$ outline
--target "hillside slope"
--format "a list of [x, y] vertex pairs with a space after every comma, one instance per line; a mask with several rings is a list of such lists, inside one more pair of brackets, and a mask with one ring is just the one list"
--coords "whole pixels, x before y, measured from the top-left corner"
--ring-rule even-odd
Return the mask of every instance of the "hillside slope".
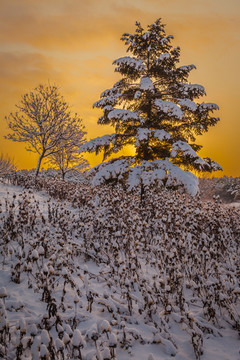
[[239, 359], [239, 333], [240, 329], [239, 314], [239, 267], [240, 209], [225, 207], [218, 203], [203, 202], [174, 193], [148, 191], [144, 204], [140, 203], [139, 196], [125, 193], [121, 188], [103, 188], [89, 191], [83, 186], [76, 186], [75, 195], [68, 201], [59, 199], [62, 189], [56, 186], [55, 198], [41, 192], [5, 184], [0, 184], [1, 207], [0, 220], [1, 243], [0, 248], [0, 356], [4, 359], [117, 359], [121, 360], [132, 359], [152, 360], [175, 359], [231, 360]]

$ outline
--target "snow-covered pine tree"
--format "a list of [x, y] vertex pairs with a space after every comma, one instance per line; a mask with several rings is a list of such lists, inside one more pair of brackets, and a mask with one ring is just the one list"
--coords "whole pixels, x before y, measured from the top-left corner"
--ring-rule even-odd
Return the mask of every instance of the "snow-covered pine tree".
[[212, 112], [218, 109], [217, 105], [213, 103], [196, 102], [195, 100], [206, 94], [203, 86], [188, 82], [189, 73], [197, 67], [191, 65], [178, 67], [180, 56], [180, 47], [175, 48], [171, 45], [172, 35], [166, 35], [165, 26], [160, 19], [148, 27], [146, 32], [137, 21], [135, 34], [124, 33], [121, 39], [128, 46], [127, 50], [132, 55], [119, 58], [112, 63], [117, 66], [115, 70], [123, 76], [112, 88], [102, 92], [100, 100], [93, 105], [104, 110], [103, 116], [99, 118], [98, 124], [111, 124], [115, 129], [115, 133], [96, 138], [86, 143], [80, 147], [80, 151], [99, 152], [104, 151], [103, 161], [127, 145], [133, 145], [136, 150], [135, 156], [125, 156], [102, 163], [94, 168], [95, 176], [93, 180], [95, 186], [111, 180], [125, 181], [130, 189], [139, 185], [150, 185], [155, 183], [169, 187], [184, 187], [187, 192], [193, 195], [197, 192], [198, 178], [187, 170], [204, 171], [209, 172], [222, 169], [220, 165], [208, 158], [202, 159], [197, 153], [202, 147], [195, 143], [196, 135], [201, 135], [218, 122], [220, 118], [212, 116]]

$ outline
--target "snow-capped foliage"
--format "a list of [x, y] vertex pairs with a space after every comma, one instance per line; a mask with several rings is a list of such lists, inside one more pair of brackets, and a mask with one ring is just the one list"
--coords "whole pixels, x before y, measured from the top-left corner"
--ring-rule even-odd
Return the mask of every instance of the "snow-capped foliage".
[[129, 121], [140, 121], [144, 120], [136, 113], [138, 112], [122, 109], [115, 109], [110, 112], [109, 112], [108, 116], [110, 120], [126, 122]]
[[140, 89], [145, 91], [149, 90], [153, 90], [154, 88], [153, 82], [152, 81], [149, 77], [145, 76], [146, 77], [142, 77], [140, 81], [140, 85], [139, 87]]
[[[237, 359], [239, 354], [239, 296], [240, 292], [238, 275], [240, 227], [239, 223], [240, 209], [222, 205], [218, 200], [205, 202], [176, 192], [157, 190], [150, 186], [145, 194], [143, 204], [140, 192], [127, 193], [119, 186], [104, 186], [93, 189], [89, 186], [66, 183], [66, 189], [62, 189], [62, 182], [51, 183], [46, 178], [44, 191], [53, 194], [54, 198], [36, 192], [32, 189], [24, 190], [12, 185], [0, 184], [0, 237], [1, 287], [8, 290], [1, 289], [0, 308], [0, 357], [4, 359], [108, 359], [113, 360], [138, 359], [161, 360], [174, 356], [188, 360], [205, 358], [211, 360], [218, 350], [218, 359]], [[25, 186], [29, 186], [29, 175], [19, 175], [14, 181], [25, 181]], [[31, 257], [34, 250], [39, 254], [38, 258]], [[41, 178], [33, 183], [36, 189]]]
[[184, 171], [177, 166], [176, 166], [171, 162], [167, 160], [162, 160], [158, 159], [151, 162], [144, 161], [139, 165], [132, 166], [136, 160], [133, 158], [114, 160], [110, 161], [106, 164], [103, 163], [97, 166], [92, 170], [95, 174], [91, 183], [95, 186], [103, 185], [104, 183], [113, 181], [124, 182], [127, 175], [127, 179], [126, 183], [129, 191], [136, 189], [140, 186], [146, 186], [157, 185], [158, 188], [165, 186], [168, 188], [180, 188], [184, 190], [190, 195], [195, 196], [198, 191], [198, 180], [196, 176], [188, 171]]
[[194, 69], [196, 69], [196, 66], [192, 64], [191, 65], [183, 66], [179, 67], [178, 70], [179, 72], [179, 70], [183, 72], [189, 72]]
[[175, 118], [180, 120], [183, 118], [184, 114], [180, 107], [176, 104], [171, 101], [165, 101], [161, 99], [156, 99], [154, 103], [157, 109], [159, 110], [167, 116]]
[[221, 166], [215, 162], [209, 162], [207, 158], [205, 159], [200, 158], [190, 145], [185, 142], [181, 141], [177, 141], [177, 142], [173, 144], [171, 154], [172, 158], [176, 158], [179, 154], [180, 153], [185, 158], [191, 158], [191, 162], [197, 167], [198, 166], [200, 170], [206, 170], [209, 168], [211, 168], [217, 171], [218, 170], [222, 170]]
[[103, 320], [100, 326], [100, 329], [102, 333], [106, 332], [105, 333], [113, 331], [112, 330], [110, 323], [106, 320]]
[[161, 62], [165, 60], [170, 58], [172, 56], [168, 53], [163, 53], [159, 55], [159, 56], [155, 61], [157, 65]]
[[82, 335], [79, 329], [75, 329], [73, 333], [73, 335], [72, 342], [73, 346], [77, 347], [82, 346], [84, 345], [84, 341], [83, 340]]
[[120, 72], [125, 70], [123, 69], [131, 69], [138, 72], [142, 72], [145, 70], [145, 66], [144, 62], [140, 59], [138, 59], [133, 57], [125, 56], [127, 57], [122, 57], [114, 61], [113, 64], [117, 64], [116, 71]]
[[131, 160], [134, 161], [131, 159], [119, 159], [117, 160], [109, 161], [107, 164], [103, 163], [97, 166], [90, 171], [90, 173], [95, 173], [95, 175], [93, 178], [92, 182], [93, 186], [96, 186], [104, 184], [107, 181], [115, 180], [122, 181], [124, 180], [124, 176], [127, 175], [129, 167], [131, 164]]
[[135, 135], [136, 141], [135, 146], [138, 147], [139, 147], [141, 141], [144, 141], [149, 139], [150, 138], [154, 138], [160, 141], [162, 141], [167, 140], [171, 138], [171, 135], [167, 132], [164, 130], [151, 130], [147, 128], [138, 128], [137, 130], [137, 134]]
[[205, 111], [203, 110], [208, 111], [219, 110], [219, 108], [217, 104], [213, 103], [201, 103], [199, 106], [199, 110], [201, 111]]
[[121, 93], [115, 88], [111, 88], [113, 89], [108, 89], [104, 91], [101, 95], [101, 99], [93, 104], [93, 107], [103, 107], [106, 109], [107, 106], [109, 106], [111, 110], [113, 105], [114, 106], [121, 95]]
[[[163, 46], [171, 42], [172, 39], [174, 39], [173, 35], [169, 35], [165, 37], [165, 36], [162, 37], [160, 41], [161, 45]], [[156, 23], [151, 25], [154, 29], [154, 27], [156, 24]], [[163, 33], [165, 32], [164, 26], [162, 29]]]
[[[126, 179], [133, 174], [142, 174], [137, 176], [140, 185], [144, 183], [143, 175], [145, 171], [147, 160], [149, 169], [156, 166], [155, 160], [159, 159], [164, 164], [172, 160], [175, 175], [179, 173], [180, 179], [174, 181], [186, 187], [184, 178], [193, 179], [187, 172], [185, 178], [182, 171], [176, 172], [174, 166], [182, 166], [185, 170], [206, 171], [211, 172], [222, 168], [210, 159], [201, 159], [196, 153], [201, 149], [200, 145], [195, 144], [196, 136], [201, 135], [218, 122], [219, 118], [211, 116], [211, 112], [218, 109], [217, 105], [210, 103], [198, 103], [194, 100], [206, 94], [203, 86], [189, 83], [188, 78], [191, 71], [196, 68], [194, 64], [177, 67], [180, 60], [180, 47], [173, 48], [171, 44], [173, 36], [165, 34], [165, 26], [160, 19], [148, 26], [145, 32], [140, 23], [136, 22], [136, 30], [134, 34], [124, 33], [121, 39], [124, 41], [131, 56], [123, 57], [114, 61], [115, 69], [123, 77], [112, 88], [102, 93], [101, 99], [93, 105], [102, 108], [103, 114], [99, 119], [97, 123], [111, 125], [115, 128], [116, 136], [113, 143], [110, 137], [107, 145], [103, 139], [105, 144], [103, 161], [110, 158], [126, 146], [135, 147], [135, 161], [126, 157], [126, 161], [121, 159], [115, 166], [111, 160], [94, 169], [100, 173], [94, 177], [94, 184], [103, 184], [104, 180], [113, 182], [123, 178], [126, 184], [132, 184], [133, 180]], [[83, 148], [89, 151], [99, 151], [99, 147], [94, 147], [91, 142]], [[188, 143], [188, 149], [180, 149], [180, 143]], [[193, 190], [189, 192], [195, 193], [195, 180], [193, 180]], [[119, 164], [127, 167], [119, 171]], [[148, 182], [152, 178], [156, 182], [148, 172]], [[169, 181], [159, 182], [166, 185]], [[140, 163], [144, 163], [142, 169]], [[159, 174], [163, 174], [161, 169]]]
[[0, 290], [0, 298], [4, 298], [7, 297], [7, 292], [5, 287], [1, 287]]
[[204, 95], [206, 95], [205, 88], [201, 85], [197, 84], [193, 84], [179, 83], [179, 84], [183, 98], [183, 99], [187, 97], [191, 100], [194, 98], [198, 98]]
[[214, 170], [212, 171], [220, 171], [218, 170], [222, 171], [224, 169], [220, 166], [222, 165], [220, 165], [216, 162], [207, 157], [203, 159], [205, 160], [203, 161], [207, 162], [207, 163], [209, 167], [210, 168]]
[[107, 145], [112, 142], [115, 136], [114, 134], [110, 135], [106, 135], [99, 137], [93, 139], [85, 143], [79, 148], [79, 152], [83, 152], [90, 151], [90, 152], [95, 151], [100, 147], [103, 147]]
[[167, 132], [164, 130], [154, 130], [152, 133], [153, 137], [159, 140], [160, 141], [162, 141], [167, 140], [171, 138], [171, 135]]
[[178, 99], [178, 104], [182, 107], [187, 109], [193, 112], [197, 110], [197, 104], [194, 102], [188, 99]]
[[137, 90], [134, 95], [134, 99], [137, 99], [141, 98], [142, 94], [142, 92], [138, 90]]
[[199, 157], [198, 156], [196, 153], [188, 143], [181, 141], [177, 141], [177, 142], [173, 144], [171, 154], [172, 157], [176, 157], [177, 156], [179, 151], [183, 152], [184, 154], [189, 156], [193, 158]]
[[[137, 131], [136, 140], [139, 141], [148, 140], [149, 136], [151, 136], [152, 132], [152, 131], [147, 128], [138, 128]], [[136, 145], [137, 147], [137, 144]]]

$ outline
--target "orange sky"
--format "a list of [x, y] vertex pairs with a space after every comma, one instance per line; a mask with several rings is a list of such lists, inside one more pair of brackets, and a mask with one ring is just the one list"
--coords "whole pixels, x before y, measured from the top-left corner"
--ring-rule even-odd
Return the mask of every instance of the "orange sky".
[[[134, 32], [136, 20], [140, 21], [144, 27], [161, 17], [167, 25], [166, 30], [168, 34], [173, 34], [175, 38], [173, 45], [181, 47], [181, 65], [194, 64], [198, 67], [192, 73], [190, 79], [191, 83], [199, 83], [205, 87], [207, 95], [202, 101], [216, 102], [221, 110], [216, 114], [222, 120], [206, 134], [197, 140], [203, 147], [200, 155], [210, 157], [221, 164], [224, 171], [215, 175], [240, 176], [240, 129], [239, 110], [240, 78], [239, 74], [240, 54], [240, 0], [137, 0], [0, 0], [0, 152], [6, 153], [15, 158], [18, 168], [31, 168], [36, 166], [36, 156], [24, 150], [24, 145], [3, 139], [8, 130], [4, 117], [14, 110], [15, 105], [20, 100], [20, 96], [42, 83], [52, 82], [59, 86], [64, 97], [84, 120], [89, 139], [113, 131], [109, 127], [96, 125], [101, 111], [92, 108], [92, 104], [99, 99], [100, 92], [111, 87], [120, 77], [114, 73], [113, 60], [125, 55], [125, 45], [119, 40], [123, 32]], [[91, 166], [102, 160], [91, 156]]]

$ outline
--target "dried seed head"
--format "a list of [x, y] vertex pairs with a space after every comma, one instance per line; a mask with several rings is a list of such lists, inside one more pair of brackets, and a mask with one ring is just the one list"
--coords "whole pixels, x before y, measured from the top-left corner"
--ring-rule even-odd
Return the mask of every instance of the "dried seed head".
[[102, 333], [105, 332], [111, 332], [112, 330], [110, 323], [106, 320], [103, 320], [100, 326], [100, 329]]
[[60, 351], [64, 349], [64, 345], [63, 341], [58, 338], [55, 340], [55, 344], [58, 351]]
[[69, 335], [65, 332], [63, 338], [63, 342], [66, 346], [68, 343], [69, 345], [70, 339]]
[[1, 287], [0, 290], [0, 298], [6, 298], [7, 296], [7, 292], [5, 287]]
[[40, 254], [41, 256], [44, 255], [45, 252], [43, 247], [41, 245], [38, 249], [39, 256]]
[[73, 333], [72, 343], [74, 347], [75, 345], [75, 347], [82, 346], [80, 347], [84, 346], [84, 341], [82, 337], [82, 335], [79, 329], [75, 329]]
[[113, 333], [112, 332], [109, 336], [109, 347], [116, 348], [117, 346], [117, 338], [115, 334]]
[[76, 294], [74, 298], [74, 302], [75, 304], [79, 303], [80, 299], [77, 294]]
[[41, 344], [40, 349], [40, 355], [41, 359], [49, 359], [49, 352], [45, 344]]
[[32, 259], [35, 261], [39, 259], [39, 254], [37, 250], [35, 248], [32, 252]]
[[31, 327], [30, 332], [31, 336], [36, 336], [38, 331], [37, 328], [38, 327], [34, 324], [32, 324]]

